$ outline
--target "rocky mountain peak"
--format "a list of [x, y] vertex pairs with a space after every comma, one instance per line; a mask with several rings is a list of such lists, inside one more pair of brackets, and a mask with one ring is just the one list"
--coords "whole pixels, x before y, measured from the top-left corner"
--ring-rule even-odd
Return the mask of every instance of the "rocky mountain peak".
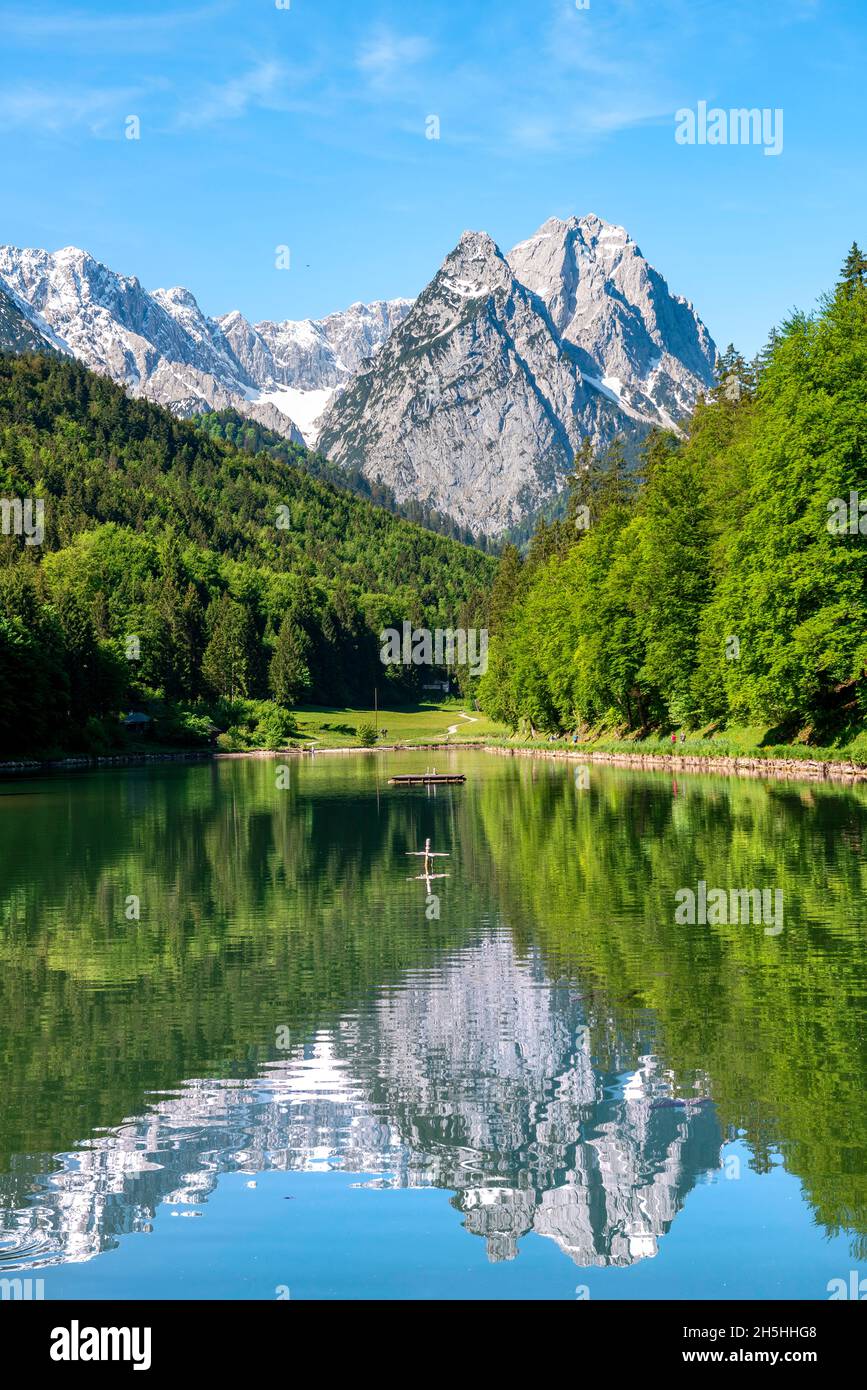
[[192, 310], [200, 312], [198, 302], [192, 293], [183, 287], [178, 286], [168, 289], [159, 289], [152, 291], [153, 297], [167, 304], [171, 304], [179, 308]]
[[444, 284], [465, 298], [478, 297], [509, 285], [511, 278], [511, 273], [500, 249], [487, 233], [467, 231], [461, 237], [454, 249], [447, 255], [439, 272], [433, 283]]
[[320, 445], [331, 457], [388, 483], [400, 498], [414, 496], [454, 515], [466, 525], [496, 533], [514, 524], [562, 487], [581, 439], [589, 435], [596, 447], [604, 447], [618, 431], [632, 438], [654, 425], [677, 427], [710, 379], [716, 354], [708, 333], [687, 302], [671, 294], [663, 278], [646, 262], [625, 228], [592, 215], [550, 220], [505, 256], [486, 232], [465, 232], [402, 323], [356, 381], [333, 402], [321, 425]]
[[672, 294], [665, 280], [644, 257], [625, 229], [591, 214], [566, 221], [550, 219], [534, 236], [514, 247], [507, 257], [515, 276], [545, 303], [557, 333], [573, 348], [584, 372], [629, 409], [666, 426], [674, 426], [692, 410], [699, 392], [712, 380], [716, 346], [687, 299]]
[[238, 309], [212, 320], [184, 286], [147, 292], [136, 277], [117, 274], [78, 247], [53, 252], [0, 246], [0, 290], [9, 294], [3, 313], [9, 342], [40, 342], [40, 336], [138, 393], [184, 415], [228, 407], [331, 454], [332, 459], [388, 483], [400, 501], [415, 497], [476, 529], [496, 533], [521, 521], [562, 487], [578, 445], [588, 435], [600, 449], [618, 432], [633, 438], [655, 424], [676, 428], [712, 379], [716, 348], [689, 301], [673, 293], [624, 228], [591, 214], [549, 220], [505, 255], [486, 231], [465, 231], [418, 298], [354, 304], [319, 319], [250, 322]]

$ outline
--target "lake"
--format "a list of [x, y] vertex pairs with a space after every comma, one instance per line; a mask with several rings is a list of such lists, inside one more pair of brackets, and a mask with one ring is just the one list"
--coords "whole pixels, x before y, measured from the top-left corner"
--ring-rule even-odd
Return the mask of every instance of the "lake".
[[[0, 934], [0, 1275], [39, 1278], [50, 1298], [828, 1299], [832, 1281], [867, 1278], [867, 952], [867, 790], [694, 776], [447, 751], [128, 767], [0, 784], [0, 851], [5, 889]], [[678, 922], [678, 894], [781, 892], [781, 927], [708, 910]], [[393, 789], [387, 777], [431, 764], [467, 773], [466, 786]], [[416, 852], [429, 837], [438, 853], [428, 881]]]

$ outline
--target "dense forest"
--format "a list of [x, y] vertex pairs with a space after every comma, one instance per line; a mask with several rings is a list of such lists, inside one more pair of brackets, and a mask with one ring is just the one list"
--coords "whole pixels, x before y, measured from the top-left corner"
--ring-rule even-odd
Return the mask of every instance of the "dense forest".
[[451, 517], [412, 498], [399, 503], [391, 487], [379, 480], [367, 478], [359, 469], [342, 467], [332, 463], [322, 454], [304, 448], [230, 409], [196, 416], [194, 421], [209, 437], [220, 439], [247, 453], [267, 453], [272, 457], [287, 464], [302, 468], [315, 477], [345, 489], [407, 520], [467, 545], [477, 545], [480, 549], [494, 553], [498, 547], [495, 542], [485, 535], [478, 536]]
[[[697, 730], [737, 723], [773, 729], [779, 743], [800, 736], [818, 741], [864, 728], [867, 704], [867, 258], [853, 245], [837, 287], [814, 316], [792, 315], [751, 364], [730, 347], [719, 361], [717, 385], [699, 403], [682, 436], [655, 430], [646, 437], [637, 468], [618, 439], [601, 458], [582, 447], [559, 516], [539, 523], [525, 555], [506, 545], [495, 576], [492, 558], [393, 515], [394, 498], [353, 495], [373, 486], [360, 479], [338, 487], [328, 462], [228, 413], [185, 423], [63, 357], [0, 355], [0, 497], [5, 498], [0, 543], [0, 755], [109, 750], [122, 740], [121, 713], [145, 710], [161, 742], [187, 744], [223, 733], [228, 747], [279, 746], [294, 732], [291, 709], [303, 701], [338, 706], [412, 696], [419, 669], [382, 668], [378, 635], [384, 627], [491, 627], [490, 669], [474, 689], [490, 717], [528, 732]], [[9, 499], [31, 499], [44, 505], [44, 537], [23, 535]]]
[[[408, 694], [419, 671], [381, 666], [379, 632], [391, 625], [453, 626], [490, 586], [494, 562], [481, 553], [402, 520], [270, 452], [250, 454], [147, 402], [131, 399], [116, 385], [64, 357], [0, 355], [0, 497], [5, 498], [0, 553], [0, 754], [48, 753], [57, 750], [108, 751], [121, 739], [121, 712], [146, 712], [162, 742], [189, 744], [224, 729], [232, 746], [279, 745], [292, 734], [291, 708], [302, 699], [324, 704], [372, 703], [374, 685], [393, 697]], [[9, 504], [13, 498], [43, 503], [45, 536], [27, 535]]]
[[682, 437], [656, 431], [645, 440], [639, 469], [630, 469], [619, 440], [599, 459], [582, 450], [576, 461], [565, 518], [538, 526], [525, 559], [511, 546], [502, 555], [491, 603], [491, 658], [479, 692], [486, 712], [514, 729], [554, 732], [608, 728], [614, 732], [705, 728], [737, 723], [777, 730], [777, 739], [833, 737], [865, 726], [867, 698], [867, 258], [853, 245], [837, 287], [812, 317], [796, 313], [774, 334], [757, 360], [749, 364], [731, 347], [719, 360], [717, 386], [700, 402]]

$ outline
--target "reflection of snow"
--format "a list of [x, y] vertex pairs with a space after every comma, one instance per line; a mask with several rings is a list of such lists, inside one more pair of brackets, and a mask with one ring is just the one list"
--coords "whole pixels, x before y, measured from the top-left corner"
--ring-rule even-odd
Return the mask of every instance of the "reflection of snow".
[[117, 1242], [119, 1235], [149, 1230], [157, 1206], [197, 1207], [207, 1200], [222, 1172], [338, 1170], [369, 1175], [377, 1188], [436, 1186], [452, 1190], [468, 1231], [485, 1237], [491, 1259], [514, 1258], [520, 1238], [531, 1230], [552, 1240], [579, 1265], [625, 1265], [652, 1257], [700, 1172], [719, 1165], [721, 1134], [707, 1102], [673, 1103], [671, 1081], [651, 1055], [603, 1074], [594, 1063], [580, 1002], [574, 990], [551, 986], [535, 956], [519, 958], [509, 937], [493, 936], [430, 969], [412, 972], [369, 1007], [318, 1033], [307, 1046], [271, 1065], [253, 1082], [193, 1080], [137, 1118], [58, 1159], [61, 1170], [47, 1177], [42, 1159], [33, 1163], [35, 1192], [18, 1208], [0, 1197], [0, 1264], [14, 1268], [88, 1259]]

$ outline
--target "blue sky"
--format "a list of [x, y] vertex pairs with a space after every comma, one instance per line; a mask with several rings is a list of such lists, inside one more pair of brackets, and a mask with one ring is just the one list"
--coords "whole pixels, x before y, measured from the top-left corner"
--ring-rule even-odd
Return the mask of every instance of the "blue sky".
[[[148, 288], [185, 284], [211, 315], [239, 307], [250, 319], [319, 316], [354, 301], [418, 293], [465, 228], [485, 229], [505, 251], [548, 218], [592, 211], [626, 228], [676, 291], [691, 298], [718, 342], [754, 352], [793, 306], [808, 308], [833, 281], [852, 238], [867, 242], [864, 95], [866, 0], [594, 0], [583, 10], [572, 0], [293, 0], [287, 9], [270, 0], [148, 0], [148, 4], [0, 2], [0, 241], [30, 246], [82, 245], [117, 270], [137, 275]], [[785, 148], [777, 158], [754, 146], [681, 146], [674, 140], [675, 112], [704, 100], [712, 106], [783, 108]], [[278, 245], [291, 247], [291, 270], [274, 268]], [[127, 140], [125, 121], [133, 114], [141, 121], [141, 139]], [[426, 139], [426, 120], [439, 117], [440, 139]]]

